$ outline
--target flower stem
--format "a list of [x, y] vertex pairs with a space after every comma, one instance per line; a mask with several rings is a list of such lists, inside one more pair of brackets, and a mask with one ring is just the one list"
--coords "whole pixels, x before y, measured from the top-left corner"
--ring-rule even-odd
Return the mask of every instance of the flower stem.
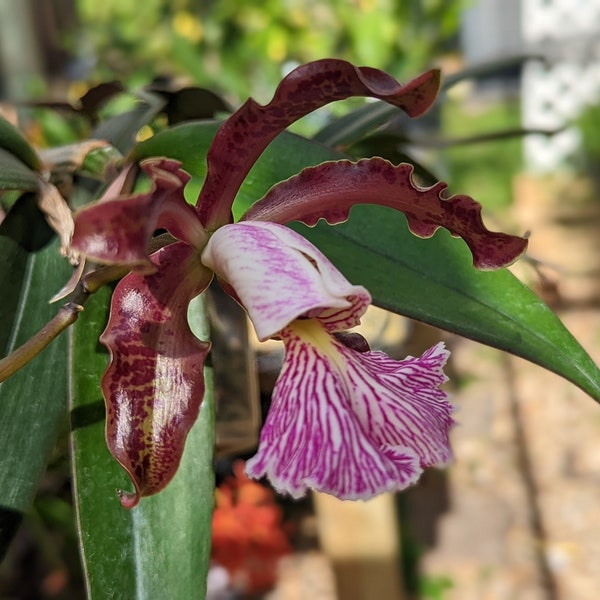
[[4, 381], [31, 360], [65, 329], [77, 320], [79, 312], [84, 308], [80, 305], [72, 302], [68, 302], [58, 311], [57, 315], [44, 326], [39, 332], [10, 354], [4, 358], [0, 360], [0, 382]]

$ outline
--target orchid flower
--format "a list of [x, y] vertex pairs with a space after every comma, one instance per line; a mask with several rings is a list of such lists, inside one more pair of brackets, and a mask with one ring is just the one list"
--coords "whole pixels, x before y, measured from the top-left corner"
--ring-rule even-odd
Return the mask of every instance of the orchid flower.
[[[147, 192], [108, 198], [77, 213], [73, 247], [94, 261], [129, 265], [133, 270], [119, 282], [113, 294], [110, 319], [101, 338], [112, 358], [101, 383], [107, 406], [106, 436], [110, 450], [134, 481], [135, 493], [120, 493], [125, 508], [164, 488], [177, 470], [188, 431], [196, 420], [204, 393], [203, 366], [210, 345], [194, 337], [187, 322], [188, 303], [207, 288], [215, 274], [227, 292], [245, 308], [260, 340], [281, 339], [287, 351], [256, 454], [247, 464], [247, 474], [257, 478], [266, 475], [276, 489], [297, 498], [312, 488], [346, 499], [366, 499], [384, 491], [402, 489], [417, 480], [425, 466], [446, 465], [451, 458], [448, 432], [453, 422], [451, 404], [440, 386], [448, 353], [440, 343], [418, 357], [397, 361], [369, 348], [363, 339], [346, 331], [357, 325], [372, 299], [364, 287], [350, 283], [319, 250], [284, 224], [296, 220], [312, 226], [321, 218], [333, 225], [345, 221], [355, 203], [379, 204], [405, 212], [412, 233], [429, 238], [441, 225], [467, 242], [478, 268], [493, 268], [512, 263], [525, 249], [525, 239], [486, 230], [481, 219], [481, 207], [467, 195], [444, 199], [445, 183], [422, 189], [413, 182], [411, 165], [394, 165], [380, 158], [322, 163], [275, 186], [234, 224], [231, 211], [234, 198], [247, 173], [269, 142], [295, 120], [329, 102], [359, 95], [382, 99], [417, 117], [433, 103], [439, 87], [439, 72], [430, 71], [403, 86], [382, 71], [329, 59], [303, 65], [284, 78], [270, 103], [263, 107], [250, 99], [220, 127], [207, 156], [207, 176], [195, 206], [186, 203], [183, 192], [189, 176], [176, 161], [166, 158], [147, 159], [140, 164], [152, 184]], [[177, 240], [148, 256], [148, 243], [156, 229], [166, 229]]]

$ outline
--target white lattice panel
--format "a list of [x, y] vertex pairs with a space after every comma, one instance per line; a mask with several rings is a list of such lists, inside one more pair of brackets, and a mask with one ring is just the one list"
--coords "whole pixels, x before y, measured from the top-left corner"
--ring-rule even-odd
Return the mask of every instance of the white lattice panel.
[[597, 33], [600, 22], [600, 5], [597, 0], [523, 0], [522, 19], [523, 37], [530, 42], [535, 42], [547, 38], [553, 39], [570, 37], [571, 35], [592, 34]]
[[[524, 41], [528, 52], [544, 55], [547, 62], [531, 61], [524, 67], [522, 82], [522, 100], [523, 122], [525, 127], [550, 129], [569, 125], [580, 113], [584, 106], [600, 102], [600, 0], [523, 0], [522, 25]], [[570, 128], [550, 138], [543, 136], [531, 136], [526, 139], [524, 147], [526, 163], [531, 170], [542, 171], [553, 170], [570, 161], [579, 147], [579, 135], [576, 129]]]

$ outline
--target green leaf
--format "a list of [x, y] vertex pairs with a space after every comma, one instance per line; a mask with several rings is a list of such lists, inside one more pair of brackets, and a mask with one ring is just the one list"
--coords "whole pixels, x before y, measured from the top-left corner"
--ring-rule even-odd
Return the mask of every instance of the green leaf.
[[363, 138], [394, 119], [405, 123], [410, 120], [398, 108], [381, 101], [367, 103], [361, 107], [341, 117], [337, 118], [326, 125], [314, 136], [313, 140], [332, 146], [346, 146]]
[[19, 130], [8, 121], [4, 117], [0, 116], [0, 148], [5, 149], [32, 170], [37, 171], [41, 170], [41, 162], [40, 158], [36, 152]]
[[31, 252], [40, 250], [52, 240], [54, 233], [39, 208], [39, 200], [37, 194], [27, 192], [19, 197], [6, 216], [0, 223], [0, 236], [11, 238], [27, 251]]
[[194, 176], [204, 178], [206, 174], [206, 155], [213, 139], [221, 123], [213, 121], [198, 121], [179, 125], [162, 131], [135, 146], [132, 150], [130, 155], [133, 160], [139, 161], [145, 158], [157, 156], [166, 156], [181, 161], [188, 172]]
[[[166, 105], [163, 110], [167, 117], [168, 122], [171, 126], [179, 123], [188, 121], [213, 118], [219, 113], [230, 113], [231, 109], [221, 97], [210, 90], [194, 86], [190, 87], [174, 88], [169, 82], [162, 86], [160, 82], [155, 82], [146, 89], [159, 95], [167, 100]], [[196, 56], [193, 61], [196, 62]]]
[[133, 145], [135, 136], [142, 127], [150, 122], [162, 108], [166, 101], [155, 94], [145, 93], [143, 100], [136, 107], [129, 111], [118, 114], [100, 123], [96, 129], [92, 132], [91, 138], [106, 140], [123, 154], [129, 151]]
[[9, 348], [8, 343], [13, 335], [13, 326], [15, 322], [23, 289], [26, 285], [25, 281], [27, 273], [28, 261], [30, 257], [29, 253], [13, 240], [0, 236], [0, 252], [2, 252], [2, 260], [0, 264], [0, 289], [5, 290], [0, 305], [0, 350], [3, 356], [16, 347], [16, 340], [12, 341]]
[[[472, 269], [470, 254], [461, 240], [454, 239], [441, 230], [432, 239], [422, 240], [409, 233], [404, 215], [379, 207], [358, 206], [353, 209], [348, 222], [333, 228], [320, 224], [313, 229], [297, 225], [293, 226], [324, 251], [352, 282], [365, 285], [373, 295], [375, 303], [401, 314], [420, 320], [525, 358], [566, 378], [600, 402], [600, 370], [551, 310], [531, 291], [506, 270], [483, 272]], [[342, 155], [319, 144], [285, 132], [274, 140], [260, 158], [239, 191], [233, 213], [238, 218], [275, 183], [321, 161], [340, 159]], [[153, 152], [178, 158], [192, 175], [205, 176], [205, 167], [202, 160], [216, 127], [211, 124], [196, 123], [179, 126], [136, 147], [135, 155], [148, 156]]]
[[[28, 510], [46, 466], [48, 455], [55, 445], [61, 428], [65, 425], [67, 413], [66, 336], [62, 335], [39, 355], [13, 376], [0, 384], [0, 533], [0, 556], [4, 553], [24, 512]], [[4, 295], [0, 307], [0, 339], [2, 350], [7, 354], [27, 340], [47, 323], [57, 312], [57, 305], [49, 305], [48, 300], [54, 292], [69, 277], [70, 265], [60, 256], [56, 242], [36, 254], [28, 254], [9, 238], [0, 237], [0, 251], [4, 259], [0, 262], [0, 285]]]
[[541, 300], [506, 269], [490, 272], [477, 271], [471, 267], [472, 258], [465, 243], [453, 238], [443, 229], [427, 241], [408, 234], [406, 218], [400, 213], [381, 207], [359, 206], [354, 208], [349, 221], [334, 228], [321, 224], [313, 229], [294, 224], [293, 228], [304, 235], [321, 249], [351, 281], [365, 285], [373, 295], [374, 303], [382, 307], [520, 356], [568, 379], [600, 402], [600, 371], [589, 356], [552, 311]]
[[[214, 440], [214, 410], [212, 402], [210, 371], [206, 373], [207, 392], [197, 422], [189, 434], [184, 455], [178, 472], [168, 487], [157, 495], [142, 499], [139, 505], [131, 510], [123, 509], [114, 488], [128, 488], [132, 485], [125, 472], [108, 452], [104, 435], [104, 405], [99, 383], [108, 361], [107, 353], [97, 340], [107, 320], [110, 293], [107, 288], [92, 296], [71, 332], [70, 380], [74, 485], [84, 567], [89, 599], [120, 598], [131, 600], [162, 598], [204, 598], [210, 549], [212, 512], [214, 493], [214, 476], [212, 463]], [[190, 312], [190, 323], [197, 334], [207, 339], [201, 300], [194, 300]]]
[[38, 175], [12, 154], [6, 150], [0, 147], [0, 190], [11, 190], [34, 191], [38, 190], [39, 180]]

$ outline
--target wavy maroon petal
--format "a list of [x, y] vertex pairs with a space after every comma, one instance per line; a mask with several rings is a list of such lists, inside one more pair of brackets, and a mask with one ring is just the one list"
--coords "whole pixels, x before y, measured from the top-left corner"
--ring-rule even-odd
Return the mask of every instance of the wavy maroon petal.
[[337, 224], [347, 220], [351, 207], [357, 204], [372, 204], [390, 207], [403, 212], [407, 217], [410, 230], [416, 235], [423, 238], [431, 237], [439, 227], [444, 227], [454, 236], [462, 237], [472, 251], [474, 266], [480, 269], [492, 269], [512, 264], [526, 249], [528, 241], [520, 237], [487, 230], [482, 220], [480, 204], [467, 195], [456, 195], [446, 199], [442, 195], [448, 186], [442, 181], [429, 188], [420, 188], [412, 180], [413, 166], [408, 164], [395, 165], [381, 158], [372, 158], [353, 162], [347, 160], [326, 163], [306, 169], [297, 175], [276, 185], [242, 217], [242, 221], [268, 221], [282, 224], [297, 220], [313, 227], [321, 217], [331, 224]]
[[149, 275], [131, 272], [118, 284], [113, 295], [109, 324], [100, 339], [110, 349], [111, 361], [101, 383], [107, 406], [106, 438], [110, 451], [131, 477], [135, 486], [135, 494], [120, 492], [122, 505], [129, 508], [136, 505], [141, 497], [155, 494], [166, 486], [177, 470], [189, 430], [196, 420], [204, 393], [203, 365], [210, 344], [198, 340], [190, 330], [187, 319], [187, 309], [190, 301], [207, 287], [212, 275], [199, 261], [199, 256], [192, 248], [182, 243], [175, 243], [156, 252], [149, 258], [157, 270]]
[[128, 264], [145, 268], [151, 267], [148, 260], [149, 242], [155, 230], [165, 228], [175, 237], [192, 245], [200, 245], [205, 239], [205, 233], [194, 209], [185, 201], [183, 189], [191, 177], [180, 168], [179, 161], [163, 158], [153, 158], [142, 162], [140, 166], [150, 179], [150, 191], [121, 196], [111, 199], [105, 195], [96, 203], [79, 211], [75, 217], [75, 229], [72, 245], [75, 249], [98, 262]]
[[269, 104], [263, 106], [250, 99], [222, 124], [212, 144], [207, 157], [208, 170], [206, 180], [198, 200], [197, 208], [201, 221], [209, 231], [213, 231], [220, 226], [231, 222], [231, 207], [237, 191], [251, 168], [262, 152], [275, 137], [298, 119], [329, 103], [355, 96], [367, 96], [380, 99], [398, 107], [412, 117], [420, 116], [433, 104], [439, 90], [440, 74], [438, 70], [431, 70], [403, 85], [384, 72], [370, 67], [357, 67], [343, 60], [323, 59], [300, 66], [282, 80]]

